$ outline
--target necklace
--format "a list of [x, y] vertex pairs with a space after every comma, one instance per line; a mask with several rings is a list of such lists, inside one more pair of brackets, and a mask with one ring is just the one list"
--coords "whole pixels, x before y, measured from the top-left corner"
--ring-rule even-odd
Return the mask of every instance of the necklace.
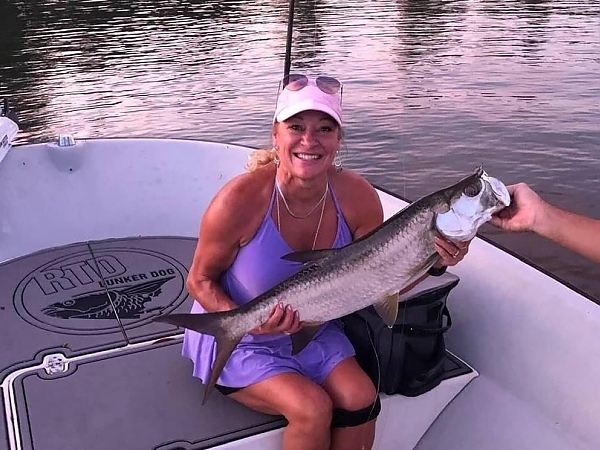
[[309, 212], [305, 215], [298, 215], [292, 212], [286, 199], [281, 189], [277, 179], [276, 178], [275, 185], [277, 190], [283, 201], [285, 207], [289, 214], [293, 217], [297, 219], [306, 219], [314, 212], [321, 202], [325, 202], [326, 197], [328, 193], [328, 189], [329, 183], [326, 184], [326, 188], [324, 194]]
[[[313, 242], [312, 246], [312, 250], [315, 250], [316, 242], [318, 237], [324, 214], [325, 205], [326, 201], [326, 195], [328, 190], [328, 186], [327, 184], [325, 195], [317, 204], [317, 205], [322, 202], [322, 206], [320, 215]], [[277, 227], [280, 234], [281, 234], [280, 220], [280, 216], [279, 195], [276, 198], [277, 222]], [[282, 194], [282, 196], [285, 204], [285, 200]], [[288, 209], [288, 212], [292, 213]], [[315, 206], [313, 210], [317, 207]]]

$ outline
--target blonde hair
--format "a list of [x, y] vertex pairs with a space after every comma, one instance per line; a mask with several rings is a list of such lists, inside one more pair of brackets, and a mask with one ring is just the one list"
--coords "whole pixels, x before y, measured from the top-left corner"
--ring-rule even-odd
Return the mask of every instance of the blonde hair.
[[252, 172], [274, 161], [277, 155], [277, 150], [274, 148], [270, 149], [259, 149], [252, 151], [250, 155], [248, 156], [248, 160], [245, 167], [248, 172]]

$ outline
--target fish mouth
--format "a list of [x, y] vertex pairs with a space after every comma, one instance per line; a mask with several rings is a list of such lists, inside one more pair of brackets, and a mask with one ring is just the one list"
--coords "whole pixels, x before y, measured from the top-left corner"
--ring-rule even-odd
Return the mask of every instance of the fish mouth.
[[[468, 241], [474, 238], [478, 230], [482, 225], [490, 220], [493, 214], [510, 205], [511, 200], [507, 187], [499, 180], [490, 176], [482, 169], [477, 180], [480, 185], [478, 194], [471, 192], [470, 196], [465, 190], [455, 199], [447, 212], [438, 214], [435, 220], [435, 225], [438, 232], [451, 241], [460, 242]], [[468, 187], [473, 188], [473, 184]]]
[[510, 205], [511, 201], [510, 193], [505, 185], [499, 180], [495, 178], [488, 175], [487, 173], [483, 172], [481, 178], [483, 181], [488, 183], [491, 190], [496, 198], [502, 205], [502, 207], [506, 207]]

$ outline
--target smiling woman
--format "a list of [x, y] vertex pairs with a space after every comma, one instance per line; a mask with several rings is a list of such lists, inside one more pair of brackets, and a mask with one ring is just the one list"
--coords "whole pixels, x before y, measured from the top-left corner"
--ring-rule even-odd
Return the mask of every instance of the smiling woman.
[[[295, 251], [342, 247], [376, 227], [383, 221], [382, 207], [374, 188], [364, 178], [333, 165], [342, 137], [341, 83], [333, 78], [291, 75], [282, 80], [273, 122], [272, 135], [273, 150], [257, 150], [250, 158], [248, 172], [232, 180], [216, 196], [203, 219], [197, 248], [188, 280], [188, 291], [197, 300], [191, 312], [211, 312], [237, 308], [300, 270], [300, 264], [280, 259], [285, 255]], [[308, 332], [297, 312], [285, 305], [278, 305], [265, 322], [243, 338], [233, 351], [217, 381], [217, 389], [245, 405], [262, 412], [284, 415], [288, 421], [284, 437], [284, 448], [370, 448], [374, 439], [375, 419], [379, 412], [379, 400], [373, 384], [354, 359], [354, 349], [337, 323], [329, 322], [312, 329], [310, 342], [301, 353], [291, 356], [289, 333]], [[215, 360], [213, 337], [186, 329], [183, 354], [194, 361], [194, 374], [208, 384]]]
[[[302, 264], [281, 258], [291, 252], [342, 247], [365, 235], [383, 222], [383, 211], [377, 192], [367, 180], [335, 163], [342, 136], [342, 84], [334, 78], [290, 75], [282, 79], [273, 120], [271, 150], [258, 150], [251, 155], [247, 172], [233, 179], [218, 192], [203, 217], [197, 246], [187, 282], [189, 294], [196, 299], [191, 313], [226, 311], [242, 306], [300, 270]], [[336, 320], [320, 324], [305, 324], [299, 314], [288, 305], [278, 304], [264, 322], [227, 349], [220, 345], [217, 353], [213, 336], [186, 329], [182, 354], [194, 361], [194, 375], [208, 384], [207, 395], [213, 385], [222, 393], [260, 412], [283, 415], [289, 421], [284, 433], [284, 449], [371, 449], [375, 433], [375, 420], [380, 410], [380, 402], [373, 383], [354, 359], [355, 351]], [[468, 251], [468, 245], [460, 248], [448, 243], [448, 248], [441, 249], [442, 264], [453, 265], [459, 262]], [[290, 334], [308, 344], [301, 352], [292, 354]]]

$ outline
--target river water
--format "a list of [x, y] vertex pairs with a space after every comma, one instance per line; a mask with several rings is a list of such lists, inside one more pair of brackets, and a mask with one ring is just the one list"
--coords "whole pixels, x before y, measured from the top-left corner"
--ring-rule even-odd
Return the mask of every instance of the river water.
[[[362, 173], [372, 182], [411, 200], [456, 180], [479, 165], [508, 184], [525, 180], [546, 198], [560, 206], [600, 218], [600, 7], [598, 0], [449, 0], [297, 0], [291, 71], [337, 76], [344, 84], [343, 100], [346, 129], [344, 164]], [[16, 143], [53, 141], [59, 133], [70, 132], [77, 138], [116, 137], [164, 137], [193, 138], [255, 146], [268, 146], [271, 119], [284, 60], [288, 9], [286, 0], [69, 0], [0, 0], [0, 98], [8, 97], [20, 115], [23, 130]], [[485, 225], [482, 234], [600, 299], [600, 267], [532, 234], [507, 234]]]

